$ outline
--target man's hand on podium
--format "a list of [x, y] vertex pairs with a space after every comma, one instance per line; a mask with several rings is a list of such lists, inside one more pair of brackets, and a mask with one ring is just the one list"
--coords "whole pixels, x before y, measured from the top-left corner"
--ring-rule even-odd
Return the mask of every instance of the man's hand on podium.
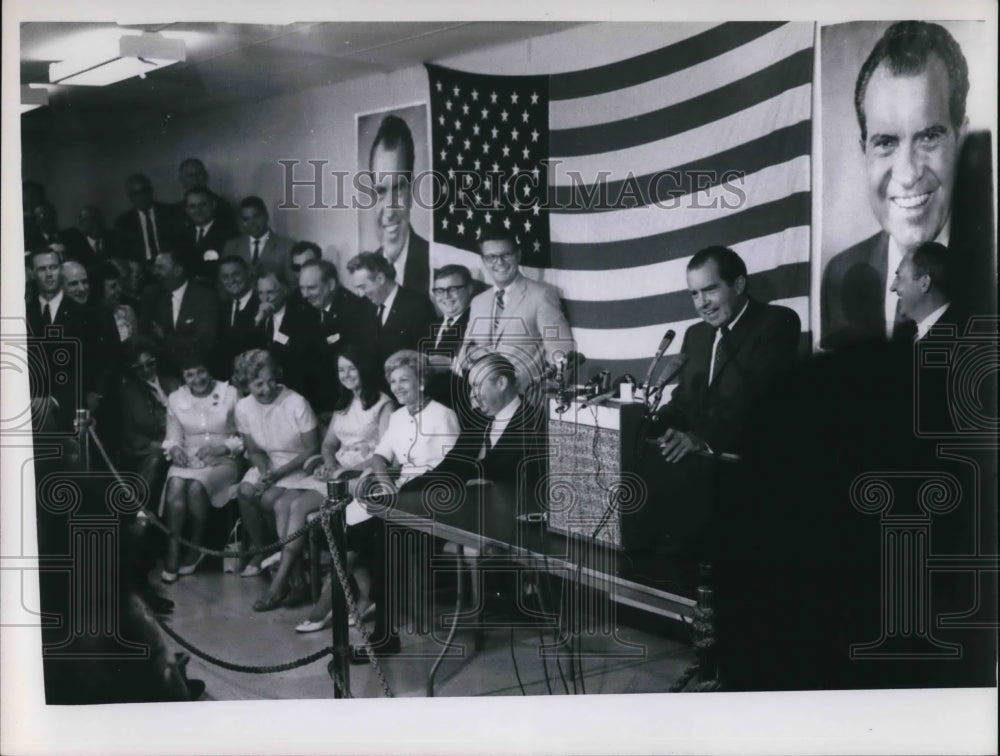
[[665, 460], [672, 463], [678, 462], [689, 454], [708, 449], [708, 445], [704, 441], [693, 434], [669, 428], [659, 441], [660, 447]]

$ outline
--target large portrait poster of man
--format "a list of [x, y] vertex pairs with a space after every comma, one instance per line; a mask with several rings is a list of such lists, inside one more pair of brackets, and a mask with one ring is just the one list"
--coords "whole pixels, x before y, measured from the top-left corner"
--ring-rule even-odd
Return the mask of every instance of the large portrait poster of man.
[[430, 289], [431, 271], [429, 246], [430, 230], [430, 214], [427, 200], [414, 201], [415, 177], [428, 174], [429, 166], [429, 149], [427, 104], [416, 104], [357, 116], [357, 163], [359, 175], [369, 171], [370, 181], [362, 182], [363, 189], [359, 196], [358, 251], [378, 251], [393, 264], [397, 272], [397, 282], [407, 288], [427, 293]]
[[[937, 242], [948, 249], [950, 291], [943, 295], [969, 315], [995, 312], [995, 245], [992, 171], [996, 93], [988, 24], [976, 22], [903, 22], [859, 22], [827, 26], [821, 29], [822, 176], [821, 219], [820, 345], [827, 350], [878, 339], [912, 339], [925, 312], [900, 300], [894, 287], [897, 270], [922, 242]], [[901, 273], [906, 279], [909, 261]]]

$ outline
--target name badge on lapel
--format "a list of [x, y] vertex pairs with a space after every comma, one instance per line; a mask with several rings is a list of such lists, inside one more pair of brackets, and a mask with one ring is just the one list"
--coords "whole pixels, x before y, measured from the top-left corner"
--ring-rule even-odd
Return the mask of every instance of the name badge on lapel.
[[341, 336], [338, 332], [337, 334], [331, 334], [326, 337], [326, 342], [328, 345], [332, 345], [338, 342]]
[[283, 345], [288, 343], [289, 339], [288, 335], [279, 331], [276, 331], [273, 336], [273, 341]]

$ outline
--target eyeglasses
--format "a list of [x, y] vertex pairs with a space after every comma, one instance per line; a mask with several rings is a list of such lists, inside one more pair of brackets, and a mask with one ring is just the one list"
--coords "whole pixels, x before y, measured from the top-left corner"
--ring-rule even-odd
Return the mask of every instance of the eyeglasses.
[[498, 254], [486, 254], [482, 255], [483, 261], [488, 265], [493, 265], [499, 262], [507, 263], [516, 257], [516, 252], [505, 252]]
[[432, 289], [432, 293], [437, 297], [454, 296], [458, 294], [463, 289], [467, 288], [468, 284], [461, 284], [463, 285], [444, 287], [436, 287]]

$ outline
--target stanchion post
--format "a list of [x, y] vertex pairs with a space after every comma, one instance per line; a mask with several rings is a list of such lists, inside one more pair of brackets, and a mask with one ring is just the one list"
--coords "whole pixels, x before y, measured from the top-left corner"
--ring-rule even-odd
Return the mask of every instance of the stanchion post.
[[[349, 640], [348, 615], [347, 603], [343, 588], [336, 574], [331, 577], [332, 599], [332, 634], [334, 682], [334, 698], [350, 698], [350, 660], [351, 648]], [[343, 558], [346, 553], [346, 530], [345, 507], [335, 508], [331, 518], [332, 545], [337, 553], [331, 555], [331, 559]], [[350, 497], [347, 480], [334, 479], [327, 482], [327, 503], [331, 506], [345, 503]]]
[[75, 411], [74, 430], [77, 435], [77, 442], [79, 446], [80, 469], [90, 471], [89, 454], [89, 431], [91, 424], [89, 411], [84, 408], [80, 408]]

